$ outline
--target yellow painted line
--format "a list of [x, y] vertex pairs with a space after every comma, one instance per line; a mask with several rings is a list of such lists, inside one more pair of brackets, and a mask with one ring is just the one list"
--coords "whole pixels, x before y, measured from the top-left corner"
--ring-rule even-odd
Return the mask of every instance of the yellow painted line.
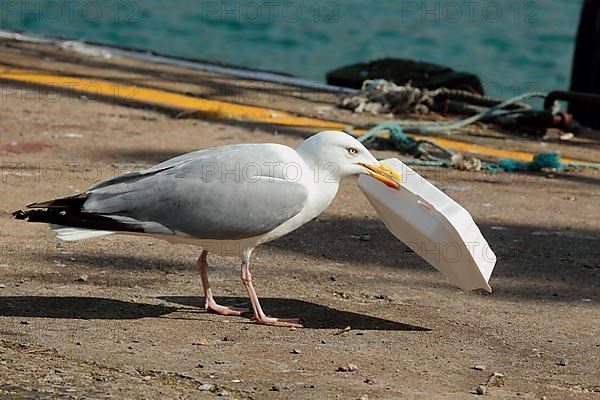
[[[280, 125], [335, 130], [343, 130], [348, 124], [314, 118], [296, 116], [288, 112], [261, 107], [244, 105], [177, 94], [159, 90], [112, 82], [55, 75], [48, 75], [16, 69], [0, 69], [0, 79], [30, 83], [70, 91], [92, 95], [111, 96], [119, 100], [140, 102], [174, 108], [204, 112], [225, 119], [245, 119], [253, 121]], [[426, 139], [451, 150], [466, 153], [472, 153], [499, 158], [508, 158], [521, 161], [531, 161], [535, 154], [527, 152], [503, 150], [452, 139], [417, 135], [411, 135], [417, 140]], [[567, 158], [561, 158], [562, 162], [581, 162], [583, 161]], [[365, 130], [355, 132], [361, 135]]]
[[280, 125], [311, 127], [315, 128], [341, 130], [345, 128], [347, 124], [297, 116], [283, 111], [253, 106], [242, 105], [214, 100], [182, 95], [154, 89], [97, 80], [91, 80], [65, 76], [45, 75], [23, 71], [5, 70], [0, 72], [0, 79], [4, 79], [38, 84], [65, 90], [117, 98], [121, 100], [135, 101], [184, 109], [201, 111], [220, 117], [229, 119], [242, 118], [260, 122], [272, 123]]

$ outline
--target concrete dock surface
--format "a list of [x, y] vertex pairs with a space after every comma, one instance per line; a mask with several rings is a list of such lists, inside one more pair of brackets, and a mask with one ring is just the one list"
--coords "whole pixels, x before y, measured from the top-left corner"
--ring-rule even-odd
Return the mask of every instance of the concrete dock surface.
[[[224, 112], [192, 112], [122, 98], [142, 87], [209, 101], [279, 110], [283, 113], [350, 125], [374, 120], [335, 108], [337, 94], [241, 79], [206, 72], [115, 57], [92, 56], [54, 46], [0, 39], [0, 173], [0, 398], [36, 398], [195, 399], [221, 396], [244, 399], [323, 399], [474, 398], [480, 385], [488, 398], [551, 399], [600, 399], [600, 172], [592, 170], [524, 174], [479, 172], [432, 168], [416, 169], [470, 211], [499, 259], [491, 280], [494, 293], [462, 292], [390, 234], [353, 181], [344, 182], [335, 203], [323, 215], [293, 233], [258, 249], [252, 265], [255, 285], [267, 314], [304, 319], [304, 330], [253, 325], [249, 319], [213, 315], [204, 312], [199, 278], [194, 265], [200, 249], [145, 238], [116, 236], [71, 243], [59, 242], [46, 226], [13, 220], [10, 213], [32, 202], [77, 194], [98, 181], [196, 149], [241, 142], [274, 142], [294, 146], [320, 129], [232, 117]], [[565, 157], [600, 162], [600, 141], [587, 138], [556, 142], [502, 132], [481, 124], [451, 135], [451, 139], [509, 151], [558, 151]], [[248, 304], [240, 279], [238, 258], [209, 257], [211, 285], [219, 300], [226, 304]], [[2, 78], [23, 73], [94, 80], [115, 83], [115, 96], [102, 92], [95, 96], [77, 90]], [[398, 156], [391, 151], [374, 151], [377, 156]]]

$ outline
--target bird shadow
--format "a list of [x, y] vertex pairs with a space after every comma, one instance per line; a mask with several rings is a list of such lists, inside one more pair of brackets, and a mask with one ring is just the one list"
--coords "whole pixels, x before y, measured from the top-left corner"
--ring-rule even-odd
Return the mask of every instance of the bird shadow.
[[[0, 316], [9, 317], [96, 320], [132, 320], [144, 318], [158, 318], [175, 312], [182, 311], [181, 307], [131, 302], [104, 298], [88, 297], [15, 296], [14, 296], [0, 297]], [[283, 314], [307, 316], [304, 322], [305, 328], [320, 329], [343, 329], [349, 326], [356, 330], [407, 331], [430, 331], [430, 329], [351, 312], [337, 310], [332, 308], [300, 300], [291, 299], [263, 298], [262, 302], [266, 308], [276, 310]], [[204, 313], [201, 303], [202, 299], [198, 297], [172, 296], [156, 297], [163, 301], [196, 308]], [[239, 304], [245, 302], [245, 298], [235, 297], [221, 297], [216, 300], [225, 305]]]
[[[296, 299], [276, 298], [260, 298], [261, 304], [265, 310], [276, 310], [278, 316], [301, 316], [304, 327], [311, 329], [342, 329], [349, 327], [355, 330], [394, 331], [430, 331], [431, 329], [352, 312], [339, 310], [322, 305]], [[188, 306], [202, 308], [202, 299], [198, 297], [174, 296], [162, 296], [157, 298], [167, 302]], [[221, 304], [230, 306], [244, 304], [247, 299], [239, 297], [220, 297], [215, 300]]]
[[11, 317], [67, 319], [112, 320], [129, 320], [153, 317], [160, 317], [178, 311], [178, 307], [130, 302], [105, 298], [85, 297], [61, 297], [39, 296], [15, 296], [11, 297], [0, 297], [0, 316]]

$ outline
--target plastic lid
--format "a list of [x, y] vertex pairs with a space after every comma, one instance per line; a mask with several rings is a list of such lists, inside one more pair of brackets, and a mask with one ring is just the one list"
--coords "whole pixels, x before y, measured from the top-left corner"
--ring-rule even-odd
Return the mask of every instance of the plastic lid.
[[491, 293], [491, 288], [488, 283], [496, 262], [496, 257], [470, 215], [465, 209], [410, 168], [397, 159], [389, 159], [381, 162], [398, 172], [402, 178], [400, 190], [391, 189], [370, 176], [361, 175], [357, 183], [385, 223], [390, 232], [435, 268], [444, 274], [454, 283], [463, 290], [485, 289]]

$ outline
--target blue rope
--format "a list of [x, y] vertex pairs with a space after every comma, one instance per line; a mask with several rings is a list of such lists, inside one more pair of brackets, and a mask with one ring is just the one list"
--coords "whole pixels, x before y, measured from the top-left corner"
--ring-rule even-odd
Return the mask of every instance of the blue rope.
[[543, 169], [556, 169], [558, 172], [568, 168], [577, 168], [600, 169], [600, 163], [586, 163], [582, 162], [562, 163], [560, 160], [560, 155], [556, 153], [537, 153], [531, 162], [522, 162], [509, 159], [501, 159], [498, 163], [498, 167], [500, 170], [512, 172], [517, 171], [540, 171]]
[[495, 165], [491, 165], [485, 169], [493, 171], [494, 169], [498, 169], [502, 171], [512, 172], [521, 171], [540, 171], [543, 169], [555, 169], [561, 172], [564, 168], [564, 166], [560, 161], [560, 156], [556, 153], [537, 153], [530, 162], [525, 162], [508, 159], [502, 159]]

